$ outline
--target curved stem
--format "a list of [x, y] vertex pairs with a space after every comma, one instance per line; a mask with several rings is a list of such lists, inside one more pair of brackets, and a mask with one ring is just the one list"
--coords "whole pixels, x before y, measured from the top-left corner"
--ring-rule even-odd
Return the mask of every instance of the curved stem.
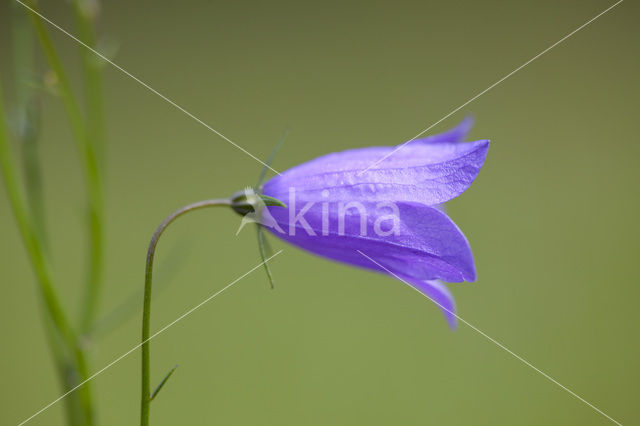
[[148, 426], [149, 422], [149, 405], [151, 400], [150, 385], [150, 347], [149, 343], [150, 335], [150, 318], [152, 283], [152, 274], [154, 258], [157, 245], [160, 237], [168, 226], [179, 217], [189, 212], [200, 209], [210, 207], [227, 206], [231, 206], [231, 200], [227, 199], [213, 199], [198, 202], [188, 205], [174, 212], [165, 219], [158, 227], [154, 233], [149, 244], [146, 262], [145, 277], [141, 342], [142, 356], [141, 412], [140, 423], [141, 426]]

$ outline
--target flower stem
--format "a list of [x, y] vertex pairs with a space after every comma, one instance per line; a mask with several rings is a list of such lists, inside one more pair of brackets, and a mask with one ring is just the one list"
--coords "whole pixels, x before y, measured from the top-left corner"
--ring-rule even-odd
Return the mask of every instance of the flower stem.
[[188, 205], [170, 214], [158, 227], [154, 233], [149, 244], [146, 261], [143, 306], [141, 345], [142, 353], [142, 359], [141, 370], [142, 372], [140, 426], [149, 426], [149, 414], [151, 398], [150, 379], [150, 322], [151, 308], [152, 278], [153, 266], [156, 248], [160, 237], [168, 226], [179, 217], [189, 212], [209, 207], [230, 206], [232, 201], [228, 199], [214, 199], [197, 202]]

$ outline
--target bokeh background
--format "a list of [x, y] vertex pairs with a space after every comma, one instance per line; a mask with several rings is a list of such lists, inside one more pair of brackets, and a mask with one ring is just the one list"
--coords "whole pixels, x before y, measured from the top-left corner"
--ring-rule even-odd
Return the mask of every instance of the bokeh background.
[[[449, 212], [471, 241], [477, 261], [478, 282], [451, 285], [461, 316], [625, 425], [640, 424], [638, 408], [640, 373], [638, 258], [640, 254], [638, 101], [640, 93], [640, 7], [628, 0], [429, 132], [443, 131], [470, 113], [477, 119], [471, 139], [489, 138], [493, 142], [484, 168], [470, 190], [449, 204]], [[161, 2], [147, 1], [105, 1], [99, 27], [108, 47], [117, 46], [116, 62], [254, 154], [265, 159], [287, 126], [292, 130], [273, 166], [280, 171], [329, 151], [404, 142], [613, 3], [600, 0], [543, 1], [317, 2]], [[174, 363], [180, 366], [152, 407], [152, 424], [279, 425], [605, 425], [611, 422], [465, 325], [452, 333], [434, 305], [398, 281], [317, 258], [271, 239], [272, 245], [285, 251], [272, 262], [277, 288], [272, 291], [260, 269], [152, 341], [152, 386]], [[105, 70], [108, 130], [107, 187], [107, 277], [100, 315], [107, 316], [142, 286], [145, 251], [151, 233], [166, 214], [191, 201], [228, 195], [256, 181], [261, 165], [107, 64]], [[2, 383], [0, 390], [0, 424], [17, 424], [60, 394], [44, 337], [34, 280], [3, 189], [0, 193], [0, 319]], [[175, 224], [160, 243], [152, 329], [157, 330], [259, 263], [254, 232], [247, 230], [234, 237], [240, 219], [226, 210], [196, 212]], [[70, 312], [77, 313], [83, 269], [83, 184], [66, 116], [58, 98], [47, 96], [44, 101], [42, 151], [48, 219], [59, 289]], [[139, 352], [135, 352], [93, 380], [101, 425], [135, 424], [138, 418]], [[139, 342], [139, 313], [96, 339], [91, 364], [96, 371]], [[0, 4], [0, 68], [5, 77], [10, 66], [9, 0]], [[51, 33], [75, 82], [79, 82], [77, 43], [53, 29]], [[65, 0], [41, 2], [44, 15], [73, 32], [73, 21]], [[34, 425], [62, 425], [64, 411], [59, 403], [30, 422]]]

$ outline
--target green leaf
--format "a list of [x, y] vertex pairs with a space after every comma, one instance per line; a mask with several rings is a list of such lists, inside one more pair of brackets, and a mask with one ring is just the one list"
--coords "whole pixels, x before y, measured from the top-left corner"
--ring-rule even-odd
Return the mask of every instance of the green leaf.
[[268, 196], [264, 195], [260, 195], [260, 197], [263, 201], [266, 206], [274, 206], [287, 207], [285, 203], [278, 199]]
[[152, 393], [149, 398], [149, 401], [152, 401], [157, 395], [171, 376], [174, 372], [178, 366], [179, 365], [175, 365], [164, 377]]
[[272, 290], [275, 288], [274, 284], [274, 280], [269, 266], [266, 260], [269, 256], [266, 252], [271, 252], [271, 248], [268, 242], [265, 238], [263, 232], [263, 228], [261, 224], [256, 224], [257, 226], [258, 245], [261, 258]]
[[268, 166], [270, 166], [276, 155], [282, 146], [289, 132], [288, 127], [283, 134], [281, 138], [276, 144], [262, 169], [260, 174], [255, 188], [257, 193], [260, 193], [260, 187], [263, 183], [265, 179], [268, 170]]

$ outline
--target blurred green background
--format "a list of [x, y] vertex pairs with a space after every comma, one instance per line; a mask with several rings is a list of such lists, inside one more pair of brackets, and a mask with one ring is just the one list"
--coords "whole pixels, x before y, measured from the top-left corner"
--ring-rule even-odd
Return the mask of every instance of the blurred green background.
[[[429, 132], [443, 131], [470, 113], [477, 119], [470, 138], [493, 141], [484, 169], [469, 191], [449, 204], [449, 213], [472, 242], [479, 276], [477, 283], [450, 284], [462, 317], [625, 425], [640, 424], [638, 274], [640, 143], [637, 130], [640, 88], [640, 6], [628, 0]], [[114, 61], [263, 160], [287, 126], [293, 130], [273, 166], [280, 171], [324, 153], [356, 147], [402, 143], [612, 4], [608, 1], [459, 1], [442, 2], [191, 2], [111, 1], [103, 3], [99, 28], [109, 46], [119, 46]], [[152, 406], [152, 424], [279, 425], [605, 425], [611, 422], [465, 325], [451, 333], [436, 306], [398, 281], [317, 258], [271, 239], [284, 252], [271, 263], [277, 282], [273, 292], [260, 269], [152, 341], [152, 386], [175, 363], [180, 367]], [[108, 132], [107, 205], [107, 275], [101, 314], [107, 315], [142, 285], [146, 246], [155, 227], [170, 211], [195, 200], [225, 196], [254, 183], [261, 165], [112, 67], [105, 66]], [[17, 424], [61, 394], [44, 338], [34, 278], [2, 188], [0, 195], [0, 324], [3, 385], [0, 390], [0, 424]], [[160, 244], [157, 267], [158, 293], [153, 305], [152, 330], [159, 329], [260, 262], [252, 230], [234, 236], [240, 218], [223, 209], [194, 213], [175, 224]], [[85, 250], [83, 184], [66, 116], [58, 98], [44, 97], [42, 151], [48, 219], [59, 289], [70, 312], [77, 313]], [[139, 362], [138, 350], [94, 379], [101, 425], [135, 424], [138, 420]], [[96, 342], [90, 366], [95, 372], [138, 343], [139, 313]], [[9, 0], [0, 4], [0, 68], [7, 88], [10, 65]], [[74, 81], [79, 83], [77, 43], [49, 27]], [[44, 15], [73, 32], [73, 22], [66, 1], [41, 2]], [[29, 423], [35, 425], [62, 425], [63, 407], [58, 403]]]

